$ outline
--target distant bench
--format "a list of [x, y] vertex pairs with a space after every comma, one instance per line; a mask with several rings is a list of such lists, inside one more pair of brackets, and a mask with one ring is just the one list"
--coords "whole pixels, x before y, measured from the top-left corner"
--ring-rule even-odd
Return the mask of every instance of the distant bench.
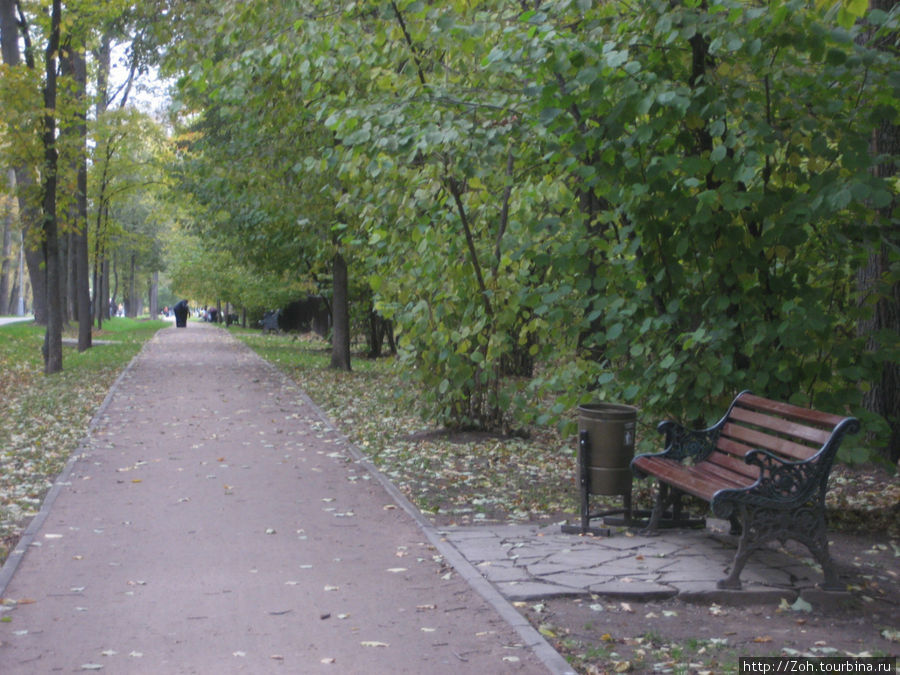
[[661, 422], [657, 429], [665, 435], [665, 449], [662, 453], [637, 455], [631, 462], [632, 471], [640, 478], [655, 477], [659, 482], [659, 492], [647, 529], [656, 530], [665, 511], [671, 507], [680, 515], [682, 495], [686, 493], [708, 502], [715, 516], [730, 520], [733, 534], [741, 534], [729, 576], [718, 582], [718, 588], [737, 589], [741, 587], [740, 574], [750, 554], [772, 540], [793, 539], [805, 545], [823, 568], [825, 590], [840, 590], [836, 569], [828, 551], [825, 515], [825, 497], [829, 473], [844, 434], [859, 432], [860, 424], [856, 418], [834, 415], [771, 400], [744, 391], [735, 398], [724, 417], [712, 427], [704, 430], [691, 430], [670, 421]]

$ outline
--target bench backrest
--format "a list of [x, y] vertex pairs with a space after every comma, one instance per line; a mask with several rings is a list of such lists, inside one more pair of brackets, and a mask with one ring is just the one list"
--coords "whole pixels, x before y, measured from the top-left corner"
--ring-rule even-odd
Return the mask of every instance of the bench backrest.
[[755, 449], [767, 450], [789, 461], [805, 461], [822, 451], [841, 422], [853, 419], [767, 399], [745, 392], [735, 399], [727, 415], [721, 422], [715, 450], [706, 460], [755, 480], [759, 474], [759, 469], [742, 461], [745, 455]]

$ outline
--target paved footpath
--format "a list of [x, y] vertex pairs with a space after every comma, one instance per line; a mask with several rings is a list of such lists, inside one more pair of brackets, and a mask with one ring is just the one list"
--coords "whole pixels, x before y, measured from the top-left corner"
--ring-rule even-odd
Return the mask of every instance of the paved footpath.
[[467, 561], [422, 522], [406, 500], [356, 453], [304, 394], [252, 352], [215, 326], [192, 323], [186, 329], [162, 329], [124, 372], [99, 413], [84, 444], [69, 463], [34, 522], [0, 574], [0, 594], [8, 604], [0, 625], [0, 674], [90, 672], [170, 674], [185, 673], [567, 673], [565, 662]]

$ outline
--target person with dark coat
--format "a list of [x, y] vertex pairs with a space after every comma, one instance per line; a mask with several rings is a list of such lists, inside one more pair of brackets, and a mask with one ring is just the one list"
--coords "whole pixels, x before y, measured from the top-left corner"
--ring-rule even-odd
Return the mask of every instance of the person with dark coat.
[[189, 309], [187, 301], [183, 299], [176, 303], [173, 309], [176, 319], [176, 327], [186, 327], [186, 325]]

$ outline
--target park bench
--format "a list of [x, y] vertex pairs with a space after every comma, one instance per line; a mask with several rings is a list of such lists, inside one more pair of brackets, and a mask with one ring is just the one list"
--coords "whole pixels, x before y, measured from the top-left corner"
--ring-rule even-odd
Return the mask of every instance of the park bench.
[[676, 520], [681, 517], [681, 498], [686, 494], [708, 502], [714, 515], [730, 521], [732, 534], [741, 534], [729, 575], [717, 583], [720, 589], [741, 589], [740, 574], [750, 554], [774, 540], [785, 541], [792, 539], [806, 546], [822, 567], [824, 574], [823, 589], [839, 590], [837, 572], [828, 551], [825, 515], [825, 497], [829, 473], [842, 438], [849, 433], [855, 433], [861, 428], [857, 419], [817, 411], [756, 396], [743, 391], [735, 398], [724, 417], [707, 430], [692, 430], [670, 421], [660, 423], [657, 430], [665, 435], [665, 449], [662, 453], [637, 455], [631, 462], [632, 471], [640, 478], [653, 477], [659, 481], [658, 495], [646, 530], [655, 531], [670, 507]]
[[262, 334], [273, 333], [280, 334], [281, 332], [279, 320], [281, 316], [281, 309], [266, 312], [260, 322], [259, 322], [262, 329]]

